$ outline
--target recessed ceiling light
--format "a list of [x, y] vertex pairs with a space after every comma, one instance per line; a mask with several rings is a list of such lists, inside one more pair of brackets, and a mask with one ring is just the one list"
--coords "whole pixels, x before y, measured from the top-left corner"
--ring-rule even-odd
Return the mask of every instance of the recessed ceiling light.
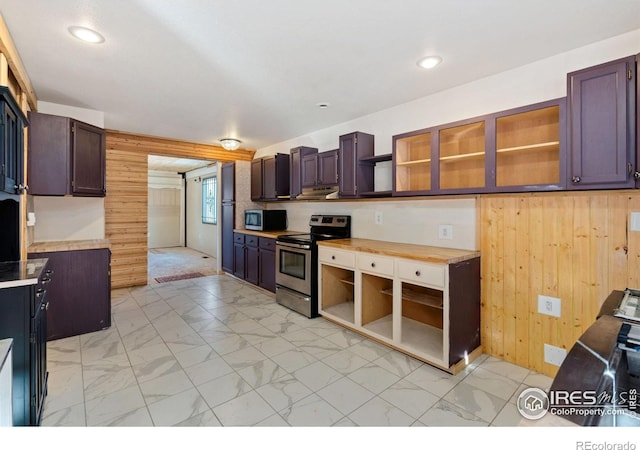
[[421, 59], [417, 61], [417, 65], [422, 68], [426, 69], [430, 69], [433, 68], [442, 62], [442, 58], [441, 57], [436, 55], [431, 55], [433, 56], [428, 56]]
[[101, 34], [91, 29], [85, 27], [77, 26], [72, 26], [67, 29], [73, 36], [82, 41], [95, 44], [100, 43], [104, 43], [105, 39]]
[[321, 109], [325, 109], [329, 107], [330, 105], [330, 103], [326, 102], [320, 102], [315, 105]]

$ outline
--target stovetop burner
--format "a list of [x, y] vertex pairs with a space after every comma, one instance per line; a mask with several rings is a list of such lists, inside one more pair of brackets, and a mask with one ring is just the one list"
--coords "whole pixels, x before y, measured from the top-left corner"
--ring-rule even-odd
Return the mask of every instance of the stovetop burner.
[[350, 237], [350, 216], [324, 215], [312, 215], [309, 223], [310, 227], [310, 233], [306, 234], [301, 234], [279, 235], [277, 238], [278, 241], [294, 243], [303, 243], [307, 244], [322, 240], [348, 238]]

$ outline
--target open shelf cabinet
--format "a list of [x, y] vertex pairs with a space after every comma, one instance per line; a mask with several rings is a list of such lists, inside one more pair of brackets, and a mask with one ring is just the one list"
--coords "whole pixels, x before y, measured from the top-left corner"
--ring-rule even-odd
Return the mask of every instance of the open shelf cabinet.
[[344, 321], [351, 324], [355, 324], [354, 295], [354, 271], [342, 268], [325, 265], [320, 265], [322, 285], [323, 299], [321, 307], [324, 312], [334, 316], [340, 320]]

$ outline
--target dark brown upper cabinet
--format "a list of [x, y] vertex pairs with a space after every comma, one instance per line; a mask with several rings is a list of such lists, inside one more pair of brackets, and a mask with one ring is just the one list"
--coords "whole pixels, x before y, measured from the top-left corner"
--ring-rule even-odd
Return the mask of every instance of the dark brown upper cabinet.
[[105, 136], [104, 130], [86, 123], [71, 118], [39, 113], [30, 112], [28, 167], [28, 177], [31, 195], [61, 196], [66, 195], [103, 197], [106, 193], [105, 177], [106, 165]]
[[0, 144], [2, 147], [0, 150], [0, 191], [10, 194], [21, 194], [25, 191], [25, 186], [23, 178], [24, 169], [24, 127], [28, 125], [27, 119], [7, 87], [0, 85], [0, 111], [1, 117], [0, 136]]
[[338, 185], [339, 181], [338, 173], [339, 159], [339, 149], [323, 152], [318, 154], [317, 174], [319, 186], [333, 186]]
[[268, 200], [275, 200], [283, 198], [289, 198], [290, 168], [290, 155], [278, 153], [279, 154], [264, 157], [259, 159], [253, 160], [251, 164], [251, 199], [255, 201]]
[[374, 156], [374, 136], [363, 132], [354, 132], [352, 133], [340, 136], [339, 141], [340, 145], [338, 162], [339, 166], [339, 194], [340, 198], [359, 197], [362, 193], [374, 191], [374, 168], [370, 163], [359, 160]]
[[568, 175], [568, 189], [628, 188], [636, 186], [637, 160], [636, 128], [637, 124], [636, 106], [637, 98], [636, 56], [631, 56], [574, 72], [568, 74], [568, 101], [570, 164]]
[[318, 152], [318, 148], [314, 148], [301, 146], [301, 147], [292, 148], [290, 151], [290, 198], [294, 199], [301, 194], [303, 185], [306, 181], [307, 171], [303, 172], [302, 167], [303, 161], [307, 156], [319, 153]]

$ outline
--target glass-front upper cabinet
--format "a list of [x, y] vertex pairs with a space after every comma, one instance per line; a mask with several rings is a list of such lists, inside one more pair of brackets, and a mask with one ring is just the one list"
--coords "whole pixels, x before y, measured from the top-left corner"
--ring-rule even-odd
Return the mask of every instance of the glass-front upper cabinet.
[[421, 130], [415, 132], [407, 133], [402, 135], [394, 136], [393, 141], [394, 148], [393, 155], [394, 178], [393, 183], [393, 191], [394, 195], [412, 195], [428, 193], [432, 188], [431, 166], [432, 133], [429, 131]]
[[485, 119], [452, 127], [440, 129], [438, 133], [439, 167], [439, 190], [482, 189], [486, 184], [486, 132]]
[[516, 187], [521, 187], [526, 190], [537, 189], [563, 189], [565, 161], [561, 150], [564, 146], [564, 118], [565, 98], [497, 114], [495, 121], [495, 185], [498, 191], [512, 190]]

